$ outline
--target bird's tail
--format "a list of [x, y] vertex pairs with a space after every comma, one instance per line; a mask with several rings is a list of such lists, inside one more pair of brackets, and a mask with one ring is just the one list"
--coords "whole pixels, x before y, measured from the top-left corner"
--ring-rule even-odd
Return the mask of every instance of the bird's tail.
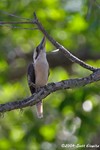
[[43, 118], [43, 102], [41, 100], [40, 102], [36, 104], [37, 114], [38, 118]]

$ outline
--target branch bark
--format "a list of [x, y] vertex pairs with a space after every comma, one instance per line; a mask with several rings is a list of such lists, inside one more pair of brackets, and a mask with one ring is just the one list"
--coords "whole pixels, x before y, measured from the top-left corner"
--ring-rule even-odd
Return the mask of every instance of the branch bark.
[[73, 79], [65, 80], [58, 82], [54, 83], [50, 83], [47, 85], [41, 88], [35, 93], [31, 96], [20, 101], [9, 102], [4, 104], [0, 104], [0, 112], [2, 113], [16, 109], [22, 109], [22, 108], [34, 105], [40, 101], [41, 100], [48, 96], [50, 94], [56, 91], [64, 89], [69, 89], [78, 88], [89, 84], [100, 80], [100, 69], [97, 70], [97, 71], [93, 73], [88, 76], [83, 78], [79, 78]]

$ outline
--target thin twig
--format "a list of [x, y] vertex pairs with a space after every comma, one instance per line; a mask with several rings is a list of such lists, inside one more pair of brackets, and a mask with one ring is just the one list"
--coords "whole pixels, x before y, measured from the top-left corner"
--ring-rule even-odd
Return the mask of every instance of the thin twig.
[[36, 28], [28, 28], [15, 26], [11, 26], [2, 24], [0, 24], [0, 27], [4, 26], [7, 27], [14, 29], [18, 29], [27, 30], [38, 30], [37, 26]]
[[0, 21], [0, 24], [33, 24], [33, 22], [31, 21]]
[[9, 16], [14, 17], [19, 19], [30, 20], [31, 20], [31, 19], [18, 16], [14, 14], [9, 13], [3, 10], [0, 10], [0, 13], [5, 14]]
[[88, 21], [90, 19], [91, 13], [93, 7], [93, 3], [94, 5], [95, 0], [89, 0], [88, 3], [88, 8], [86, 18]]
[[100, 9], [100, 3], [96, 1], [97, 2], [95, 2], [97, 7]]
[[29, 30], [38, 30], [37, 26], [36, 28], [28, 28], [22, 27], [12, 26], [10, 27], [16, 29]]

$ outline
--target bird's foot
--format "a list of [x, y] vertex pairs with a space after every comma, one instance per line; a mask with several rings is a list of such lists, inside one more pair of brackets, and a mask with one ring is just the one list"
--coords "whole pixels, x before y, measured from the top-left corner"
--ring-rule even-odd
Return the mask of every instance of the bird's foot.
[[30, 86], [31, 86], [35, 88], [36, 88], [36, 85], [32, 82], [31, 81]]

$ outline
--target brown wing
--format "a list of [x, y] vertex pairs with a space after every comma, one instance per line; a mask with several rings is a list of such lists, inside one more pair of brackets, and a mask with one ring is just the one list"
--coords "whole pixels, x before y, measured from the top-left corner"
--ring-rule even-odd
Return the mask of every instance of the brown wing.
[[28, 66], [27, 75], [28, 83], [30, 90], [32, 94], [35, 92], [35, 88], [32, 84], [36, 85], [35, 84], [35, 75], [34, 64], [32, 63]]

